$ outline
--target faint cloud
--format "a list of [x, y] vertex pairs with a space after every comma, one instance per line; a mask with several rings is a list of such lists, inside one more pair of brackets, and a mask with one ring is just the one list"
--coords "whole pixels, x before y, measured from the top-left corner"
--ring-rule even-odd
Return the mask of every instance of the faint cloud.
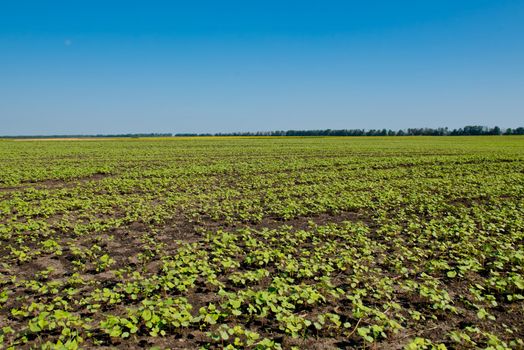
[[64, 45], [67, 46], [71, 46], [72, 44], [72, 40], [70, 39], [65, 39], [64, 41]]

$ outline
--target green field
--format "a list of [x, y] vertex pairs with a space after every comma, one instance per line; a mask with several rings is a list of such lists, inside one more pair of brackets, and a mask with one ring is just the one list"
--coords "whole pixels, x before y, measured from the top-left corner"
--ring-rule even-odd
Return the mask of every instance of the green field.
[[524, 136], [481, 136], [477, 137], [203, 138], [35, 141], [0, 141], [0, 348], [74, 348], [265, 349], [331, 349], [342, 348], [401, 349], [524, 348]]

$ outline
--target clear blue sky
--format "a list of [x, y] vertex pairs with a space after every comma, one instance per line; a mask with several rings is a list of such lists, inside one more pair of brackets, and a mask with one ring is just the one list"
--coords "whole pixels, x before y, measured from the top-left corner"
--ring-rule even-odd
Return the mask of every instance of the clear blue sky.
[[214, 132], [287, 129], [352, 128], [459, 127], [470, 124], [509, 127], [524, 125], [524, 1], [486, 0], [348, 1], [131, 1], [50, 1], [2, 0], [0, 4], [0, 135], [153, 132]]

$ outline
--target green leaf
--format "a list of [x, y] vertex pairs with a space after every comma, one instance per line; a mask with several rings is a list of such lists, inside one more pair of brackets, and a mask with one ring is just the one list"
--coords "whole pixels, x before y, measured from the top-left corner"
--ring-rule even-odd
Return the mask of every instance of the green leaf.
[[151, 320], [152, 316], [152, 314], [150, 310], [149, 309], [145, 309], [142, 313], [142, 318], [146, 321], [147, 321]]
[[41, 328], [36, 324], [38, 323], [30, 322], [29, 325], [30, 330], [33, 332], [37, 332], [41, 331]]
[[222, 330], [219, 331], [221, 339], [226, 340], [230, 339], [229, 338], [229, 334], [226, 331]]

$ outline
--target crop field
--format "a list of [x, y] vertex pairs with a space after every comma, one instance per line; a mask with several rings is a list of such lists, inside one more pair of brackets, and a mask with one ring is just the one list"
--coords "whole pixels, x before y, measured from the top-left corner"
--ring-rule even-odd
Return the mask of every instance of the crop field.
[[0, 141], [0, 348], [75, 349], [79, 348], [236, 349], [417, 349], [524, 349], [524, 137], [516, 136], [461, 137], [195, 138], [34, 141]]

